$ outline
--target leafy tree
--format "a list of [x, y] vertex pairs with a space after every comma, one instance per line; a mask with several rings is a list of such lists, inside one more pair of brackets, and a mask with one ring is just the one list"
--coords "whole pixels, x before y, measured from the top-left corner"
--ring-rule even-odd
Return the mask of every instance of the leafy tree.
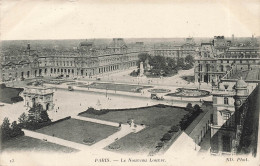
[[51, 121], [48, 115], [47, 111], [41, 111], [40, 115], [41, 121], [42, 122], [50, 122]]
[[144, 62], [151, 56], [147, 53], [140, 53], [139, 55], [138, 53], [138, 58], [139, 60], [137, 62], [138, 69], [140, 67], [140, 63], [143, 62], [144, 64], [144, 68], [146, 68], [145, 63]]
[[186, 107], [187, 112], [188, 111], [192, 111], [193, 109], [193, 107], [191, 103], [188, 103]]
[[179, 69], [183, 69], [185, 66], [185, 62], [184, 58], [179, 58], [177, 61], [177, 67], [178, 71]]
[[32, 122], [37, 122], [41, 121], [41, 113], [43, 110], [43, 108], [41, 104], [35, 104], [29, 111], [29, 121]]
[[161, 141], [169, 141], [172, 137], [172, 135], [168, 133], [167, 133], [165, 135], [164, 133], [163, 139], [162, 137]]
[[1, 126], [1, 140], [4, 141], [9, 139], [11, 135], [10, 121], [9, 120], [7, 117], [5, 117]]
[[195, 61], [193, 56], [191, 55], [187, 55], [185, 58], [185, 62], [186, 64], [190, 64], [193, 65]]
[[185, 62], [186, 64], [184, 69], [188, 69], [187, 70], [192, 68], [194, 65], [194, 61], [195, 63], [194, 57], [191, 55], [187, 55], [185, 58]]
[[195, 107], [193, 107], [195, 111], [201, 111], [201, 107], [197, 104], [195, 105], [193, 106]]
[[167, 59], [168, 66], [171, 70], [175, 70], [177, 67], [176, 60], [173, 58], [167, 58], [166, 61]]
[[174, 132], [178, 132], [179, 131], [179, 127], [174, 125], [175, 126], [172, 126], [170, 131]]
[[11, 137], [15, 137], [21, 135], [23, 135], [24, 134], [21, 129], [21, 128], [17, 123], [15, 120], [14, 122], [12, 122], [11, 126], [12, 130]]
[[26, 124], [28, 121], [28, 116], [24, 113], [22, 113], [18, 119], [18, 122], [21, 124]]

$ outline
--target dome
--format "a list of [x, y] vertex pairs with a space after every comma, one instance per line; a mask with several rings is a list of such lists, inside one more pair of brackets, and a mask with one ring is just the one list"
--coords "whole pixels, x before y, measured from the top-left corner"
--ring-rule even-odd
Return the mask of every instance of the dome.
[[241, 79], [236, 82], [236, 88], [246, 88], [247, 87], [247, 83], [242, 79], [242, 76]]

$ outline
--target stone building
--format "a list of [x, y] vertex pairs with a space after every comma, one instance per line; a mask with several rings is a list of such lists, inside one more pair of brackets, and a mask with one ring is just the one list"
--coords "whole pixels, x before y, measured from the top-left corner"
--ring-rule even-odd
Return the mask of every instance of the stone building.
[[201, 43], [201, 48], [199, 56], [195, 60], [195, 82], [201, 82], [212, 83], [214, 80], [219, 81], [234, 65], [241, 70], [249, 70], [258, 67], [260, 60], [260, 52], [258, 47], [230, 47], [222, 36], [219, 40], [216, 36], [213, 43]]
[[171, 47], [162, 47], [156, 48], [151, 51], [153, 56], [159, 56], [157, 55], [167, 57], [178, 59], [179, 58], [184, 58], [188, 55], [191, 55], [195, 57], [197, 52], [196, 51], [197, 46], [196, 45], [193, 39], [194, 38], [186, 38], [185, 43], [181, 45], [177, 46], [176, 45]]
[[58, 76], [69, 77], [90, 77], [104, 73], [127, 69], [130, 67], [135, 66], [138, 59], [138, 54], [142, 52], [147, 52], [143, 49], [129, 49], [122, 38], [116, 38], [105, 48], [99, 48], [95, 46], [93, 42], [85, 41], [80, 43], [78, 48], [70, 50], [62, 50], [50, 49], [39, 52], [31, 49], [29, 43], [26, 51], [21, 51], [13, 55], [2, 53], [1, 58], [0, 80], [3, 82], [18, 79], [30, 78], [34, 78], [38, 76], [47, 76], [54, 77]]
[[[234, 70], [236, 68], [235, 66], [218, 82], [214, 85], [212, 90], [213, 100], [213, 114], [211, 128], [211, 154], [216, 155], [227, 155], [236, 154], [238, 149], [240, 145], [241, 134], [243, 130], [245, 117], [248, 109], [247, 107], [248, 103], [248, 96], [252, 94], [257, 88], [260, 81], [259, 76], [260, 75], [259, 64], [257, 68], [251, 70], [247, 70], [247, 74], [241, 74], [240, 71]], [[242, 78], [237, 79], [238, 74]]]

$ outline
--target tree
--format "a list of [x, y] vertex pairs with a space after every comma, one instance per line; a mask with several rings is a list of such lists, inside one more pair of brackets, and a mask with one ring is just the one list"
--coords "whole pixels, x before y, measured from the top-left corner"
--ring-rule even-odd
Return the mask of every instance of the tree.
[[1, 126], [1, 140], [4, 141], [9, 139], [11, 135], [10, 121], [9, 120], [7, 117], [5, 117]]
[[12, 122], [11, 126], [12, 130], [11, 137], [15, 137], [21, 135], [23, 135], [24, 134], [19, 126], [15, 120], [14, 122]]
[[172, 126], [170, 131], [174, 132], [178, 132], [179, 131], [179, 127], [174, 125], [175, 126]]
[[167, 59], [168, 66], [171, 70], [175, 70], [177, 68], [176, 61], [174, 58], [167, 58], [166, 61]]
[[193, 109], [193, 107], [191, 103], [188, 103], [186, 107], [187, 112], [188, 111], [192, 111]]
[[195, 61], [193, 56], [191, 55], [187, 55], [185, 58], [185, 62], [186, 64], [190, 64], [193, 65]]
[[167, 68], [166, 62], [166, 58], [162, 56], [152, 56], [154, 57], [150, 57], [149, 64], [151, 67], [152, 65], [151, 73], [154, 75], [159, 76], [165, 73], [165, 72]]
[[185, 64], [186, 62], [185, 69], [191, 69], [193, 66], [195, 61], [193, 56], [189, 55], [188, 54], [185, 58]]
[[42, 122], [50, 122], [51, 121], [48, 115], [47, 111], [41, 111], [40, 115], [41, 121]]
[[144, 64], [144, 68], [146, 68], [145, 63], [144, 62], [151, 56], [147, 53], [140, 53], [139, 55], [138, 53], [138, 58], [139, 60], [137, 62], [138, 69], [140, 67], [140, 63], [143, 62]]
[[201, 111], [201, 107], [197, 104], [195, 105], [193, 106], [195, 107], [193, 107], [195, 111]]
[[165, 135], [164, 133], [163, 139], [162, 137], [161, 141], [169, 141], [172, 137], [172, 135], [168, 133], [167, 133]]
[[28, 118], [30, 122], [37, 122], [41, 121], [41, 112], [44, 111], [42, 105], [40, 104], [35, 104], [29, 111], [29, 118]]
[[183, 69], [185, 66], [185, 62], [184, 58], [179, 58], [177, 61], [177, 67], [178, 71], [179, 69]]
[[28, 116], [24, 113], [22, 113], [18, 119], [18, 122], [21, 124], [26, 124], [28, 121]]

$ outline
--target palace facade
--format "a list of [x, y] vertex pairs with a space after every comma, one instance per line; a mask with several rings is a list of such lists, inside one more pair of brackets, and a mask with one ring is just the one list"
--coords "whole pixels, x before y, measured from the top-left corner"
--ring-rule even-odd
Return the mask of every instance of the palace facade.
[[78, 47], [71, 50], [65, 50], [47, 49], [40, 51], [32, 50], [29, 43], [26, 50], [19, 53], [12, 57], [12, 53], [8, 53], [2, 52], [1, 58], [0, 75], [0, 79], [2, 82], [19, 79], [32, 78], [39, 76], [47, 76], [54, 77], [58, 76], [69, 77], [90, 77], [105, 73], [114, 71], [127, 69], [133, 66], [135, 66], [138, 59], [138, 54], [142, 52], [146, 52], [142, 46], [141, 48], [138, 42], [138, 47], [129, 49], [126, 44], [122, 38], [114, 38], [110, 44], [106, 48], [101, 48], [95, 47], [94, 42], [85, 41], [80, 43]]
[[[259, 114], [255, 101], [259, 101], [259, 95], [257, 95], [259, 87], [260, 79], [260, 65], [252, 70], [242, 71], [234, 65], [220, 81], [213, 85], [212, 89], [213, 103], [213, 111], [211, 129], [211, 148], [210, 152], [214, 155], [231, 155], [241, 153], [241, 149], [244, 145], [242, 140], [247, 139], [243, 133], [247, 133], [254, 132], [252, 128], [244, 121], [252, 121], [253, 125], [258, 125], [258, 121], [254, 121], [258, 118]], [[252, 118], [252, 114], [256, 114], [256, 118]], [[252, 149], [253, 154], [257, 146]]]
[[230, 42], [225, 40], [224, 37], [214, 37], [213, 42], [207, 43], [201, 43], [201, 49], [199, 55], [195, 60], [195, 82], [201, 82], [212, 83], [213, 80], [218, 81], [230, 70], [233, 65], [234, 65], [241, 70], [247, 70], [252, 69], [257, 67], [260, 62], [260, 54], [259, 47], [231, 47]]
[[194, 38], [186, 38], [185, 43], [183, 45], [170, 47], [164, 47], [156, 48], [152, 50], [152, 55], [157, 56], [161, 56], [168, 57], [176, 59], [180, 58], [184, 58], [188, 55], [190, 55], [195, 56], [198, 50], [198, 49], [193, 39]]

